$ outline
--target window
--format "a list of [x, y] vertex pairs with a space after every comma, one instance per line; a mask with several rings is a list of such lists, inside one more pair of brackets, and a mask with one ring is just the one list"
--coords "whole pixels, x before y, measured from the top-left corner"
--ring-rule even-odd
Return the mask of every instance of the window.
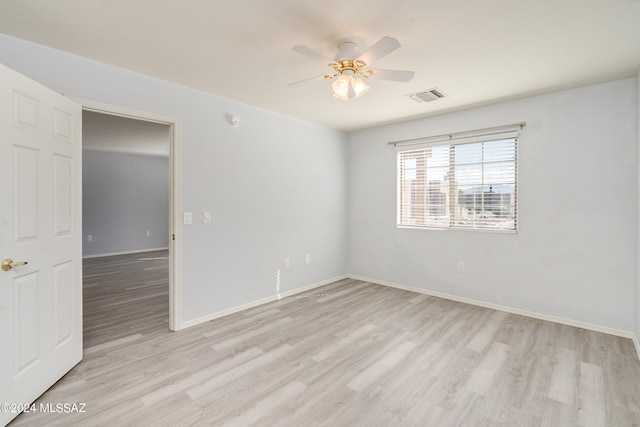
[[446, 135], [432, 138], [392, 143], [399, 148], [398, 157], [398, 226], [447, 229], [464, 229], [494, 231], [516, 231], [517, 224], [517, 130], [500, 128], [461, 134]]

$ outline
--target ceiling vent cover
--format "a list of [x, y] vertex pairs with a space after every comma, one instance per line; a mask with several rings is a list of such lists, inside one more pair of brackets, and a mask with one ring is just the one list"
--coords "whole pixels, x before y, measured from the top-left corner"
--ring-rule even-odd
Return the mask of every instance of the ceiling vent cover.
[[438, 88], [433, 88], [428, 90], [407, 95], [408, 96], [415, 101], [419, 103], [422, 103], [436, 101], [445, 97], [445, 96]]

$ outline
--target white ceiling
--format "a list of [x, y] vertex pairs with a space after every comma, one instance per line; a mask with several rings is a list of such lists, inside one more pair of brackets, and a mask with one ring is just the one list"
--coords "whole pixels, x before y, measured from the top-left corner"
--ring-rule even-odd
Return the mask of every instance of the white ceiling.
[[168, 157], [170, 148], [170, 127], [167, 125], [88, 111], [83, 111], [82, 124], [83, 142], [83, 149], [129, 153], [157, 156]]
[[[236, 0], [232, 1], [182, 0], [1, 0], [0, 5], [0, 30], [7, 34], [246, 103], [346, 131], [485, 104], [637, 75], [640, 64], [640, 0], [323, 0]], [[331, 95], [330, 82], [320, 80], [292, 89], [285, 84], [331, 71], [329, 67], [290, 50], [294, 45], [305, 45], [332, 58], [339, 40], [351, 39], [364, 49], [386, 35], [398, 38], [402, 47], [376, 63], [374, 68], [414, 70], [415, 78], [408, 83], [371, 80], [369, 92], [361, 98], [340, 102]], [[436, 87], [448, 96], [438, 102], [419, 104], [404, 95]]]

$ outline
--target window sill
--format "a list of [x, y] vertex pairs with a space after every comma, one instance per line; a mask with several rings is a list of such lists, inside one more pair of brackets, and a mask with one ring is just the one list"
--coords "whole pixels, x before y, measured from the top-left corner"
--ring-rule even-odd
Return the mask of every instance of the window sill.
[[396, 224], [396, 228], [399, 229], [427, 230], [442, 231], [447, 231], [470, 232], [475, 232], [493, 234], [517, 234], [519, 230], [489, 229], [476, 229], [470, 228], [448, 227], [430, 227], [418, 226], [400, 225]]

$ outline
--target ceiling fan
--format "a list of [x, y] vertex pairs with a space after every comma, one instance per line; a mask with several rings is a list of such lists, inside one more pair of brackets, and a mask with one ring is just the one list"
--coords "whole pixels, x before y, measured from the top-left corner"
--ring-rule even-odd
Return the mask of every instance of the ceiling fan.
[[369, 78], [405, 82], [409, 81], [415, 76], [413, 71], [373, 69], [368, 68], [372, 63], [397, 49], [401, 46], [397, 39], [386, 36], [367, 49], [364, 53], [360, 54], [356, 43], [351, 41], [345, 41], [338, 44], [338, 52], [332, 60], [317, 52], [305, 46], [295, 46], [292, 50], [321, 62], [333, 68], [335, 72], [328, 74], [324, 74], [288, 84], [290, 88], [315, 80], [336, 78], [332, 84], [333, 93], [336, 98], [344, 100], [362, 96], [369, 88], [364, 80]]

